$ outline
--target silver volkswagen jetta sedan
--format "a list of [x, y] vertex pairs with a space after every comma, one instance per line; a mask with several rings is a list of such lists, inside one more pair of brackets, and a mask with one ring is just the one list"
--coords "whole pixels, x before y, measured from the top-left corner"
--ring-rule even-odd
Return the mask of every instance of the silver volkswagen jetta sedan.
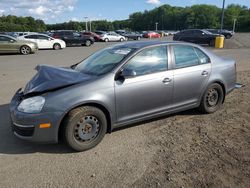
[[89, 149], [97, 145], [103, 138], [106, 132], [110, 132], [115, 128], [140, 121], [197, 107], [204, 113], [212, 113], [220, 108], [227, 94], [234, 89], [236, 80], [236, 64], [234, 60], [221, 58], [209, 51], [195, 44], [179, 42], [165, 42], [152, 41], [148, 42], [133, 42], [121, 44], [106, 48], [90, 56], [81, 62], [68, 68], [59, 68], [51, 66], [41, 65], [37, 67], [37, 74], [29, 81], [24, 89], [19, 89], [14, 96], [10, 105], [10, 109], [14, 134], [22, 139], [38, 142], [57, 142], [61, 135], [68, 145], [75, 150], [82, 151]]

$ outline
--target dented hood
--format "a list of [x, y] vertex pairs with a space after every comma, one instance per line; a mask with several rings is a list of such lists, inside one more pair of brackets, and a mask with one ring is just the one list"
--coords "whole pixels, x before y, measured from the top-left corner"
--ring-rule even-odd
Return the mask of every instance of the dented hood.
[[46, 65], [39, 65], [34, 69], [37, 70], [37, 74], [27, 83], [23, 92], [24, 94], [25, 95], [33, 93], [39, 93], [61, 88], [76, 84], [85, 81], [89, 80], [93, 77], [92, 76], [76, 71], [72, 69], [64, 68], [60, 68], [52, 66]]

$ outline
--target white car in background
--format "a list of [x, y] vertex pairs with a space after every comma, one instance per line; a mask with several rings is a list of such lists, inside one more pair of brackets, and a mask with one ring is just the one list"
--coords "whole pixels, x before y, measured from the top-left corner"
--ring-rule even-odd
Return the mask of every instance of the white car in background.
[[22, 40], [26, 40], [34, 42], [36, 42], [38, 46], [38, 49], [52, 49], [56, 50], [65, 48], [66, 46], [65, 42], [64, 41], [60, 39], [56, 39], [47, 35], [43, 34], [30, 34], [22, 36], [21, 36], [16, 39]]
[[108, 42], [111, 41], [121, 41], [121, 42], [126, 40], [127, 39], [123, 36], [116, 33], [105, 33], [100, 35], [102, 41]]

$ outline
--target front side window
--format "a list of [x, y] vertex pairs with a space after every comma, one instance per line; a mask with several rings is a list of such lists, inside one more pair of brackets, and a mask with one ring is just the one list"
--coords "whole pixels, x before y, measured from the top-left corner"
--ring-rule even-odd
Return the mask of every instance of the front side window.
[[156, 46], [158, 47], [153, 47], [145, 49], [140, 52], [135, 56], [125, 65], [123, 70], [130, 70], [134, 72], [136, 76], [149, 74], [162, 71], [167, 70], [167, 64], [168, 60], [167, 55], [167, 47], [165, 46]]
[[37, 39], [37, 35], [28, 35], [23, 38], [33, 39]]
[[0, 36], [0, 42], [7, 42], [11, 40], [10, 38], [4, 36]]
[[191, 46], [180, 45], [176, 45], [174, 46], [173, 47], [174, 54], [175, 60], [175, 68], [182, 68], [192, 66], [198, 65], [199, 63], [199, 59], [193, 47]]

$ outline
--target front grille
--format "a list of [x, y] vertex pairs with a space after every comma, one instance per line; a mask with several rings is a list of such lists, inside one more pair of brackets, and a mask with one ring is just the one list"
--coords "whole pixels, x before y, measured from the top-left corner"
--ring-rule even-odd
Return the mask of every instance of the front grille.
[[16, 126], [14, 123], [12, 126], [14, 132], [21, 136], [27, 136], [25, 137], [32, 136], [34, 132], [34, 127], [22, 127]]

